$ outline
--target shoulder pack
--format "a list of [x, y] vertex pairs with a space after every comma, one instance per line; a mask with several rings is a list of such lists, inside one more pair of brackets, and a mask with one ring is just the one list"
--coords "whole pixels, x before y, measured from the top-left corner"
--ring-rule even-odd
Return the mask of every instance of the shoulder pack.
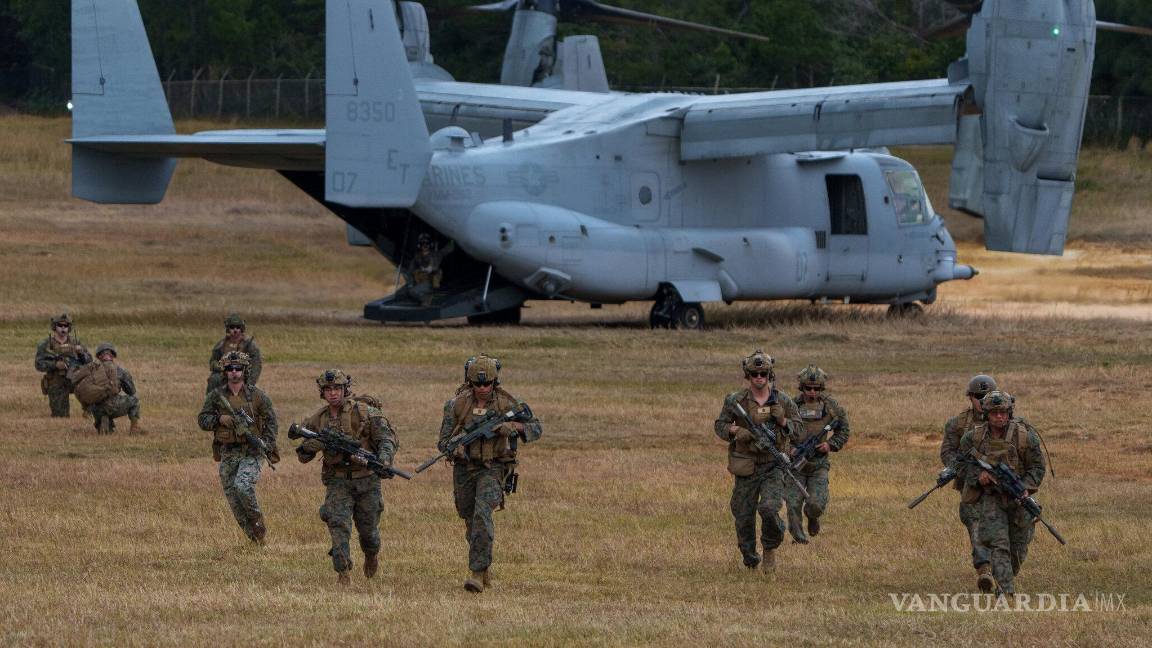
[[93, 362], [78, 368], [71, 377], [74, 385], [74, 393], [81, 404], [86, 406], [99, 403], [119, 393], [120, 389], [119, 377], [114, 363]]

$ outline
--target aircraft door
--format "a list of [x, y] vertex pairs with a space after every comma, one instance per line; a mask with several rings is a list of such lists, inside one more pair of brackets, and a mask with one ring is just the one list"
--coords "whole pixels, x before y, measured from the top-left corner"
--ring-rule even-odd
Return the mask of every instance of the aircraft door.
[[632, 175], [631, 182], [631, 204], [633, 219], [635, 223], [655, 223], [660, 221], [662, 200], [660, 190], [660, 178], [657, 173], [649, 172], [640, 172]]
[[827, 174], [825, 180], [830, 218], [830, 227], [828, 245], [828, 296], [859, 294], [867, 277], [870, 246], [868, 234], [868, 224], [865, 193], [861, 177], [857, 175]]

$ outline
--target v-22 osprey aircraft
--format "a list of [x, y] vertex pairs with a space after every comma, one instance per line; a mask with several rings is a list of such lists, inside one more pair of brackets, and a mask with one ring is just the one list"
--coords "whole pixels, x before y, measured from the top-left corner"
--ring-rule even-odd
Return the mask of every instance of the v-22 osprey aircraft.
[[[365, 317], [385, 321], [424, 321], [463, 316], [474, 322], [515, 322], [529, 299], [565, 299], [596, 304], [652, 300], [651, 325], [695, 328], [704, 324], [703, 302], [780, 299], [838, 300], [908, 307], [933, 303], [940, 283], [971, 278], [977, 271], [957, 260], [956, 246], [910, 164], [875, 147], [924, 144], [955, 144], [950, 203], [984, 218], [988, 249], [1045, 254], [1063, 253], [1094, 52], [1095, 20], [1093, 0], [984, 0], [967, 33], [967, 53], [942, 79], [727, 95], [633, 94], [465, 83], [412, 73], [391, 0], [328, 0], [326, 4], [326, 128], [322, 130], [235, 130], [176, 135], [135, 0], [73, 0], [73, 196], [102, 203], [155, 203], [162, 200], [178, 157], [200, 157], [220, 164], [274, 169], [331, 210], [402, 269], [420, 233], [456, 246], [442, 261], [443, 279], [431, 300], [406, 299], [405, 290], [364, 306]], [[501, 134], [485, 139], [467, 126], [501, 124]]]

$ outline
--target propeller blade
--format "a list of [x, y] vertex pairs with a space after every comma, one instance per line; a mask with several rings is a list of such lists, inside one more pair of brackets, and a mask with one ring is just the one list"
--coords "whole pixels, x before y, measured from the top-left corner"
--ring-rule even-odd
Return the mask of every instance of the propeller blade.
[[719, 34], [732, 37], [767, 42], [771, 40], [766, 36], [733, 30], [626, 9], [602, 4], [593, 0], [578, 0], [561, 4], [561, 12], [565, 20], [580, 19], [652, 26], [665, 26], [688, 30]]
[[1152, 28], [1134, 26], [1104, 21], [1097, 21], [1096, 26], [1098, 30], [1129, 33], [1148, 36], [1152, 36]]

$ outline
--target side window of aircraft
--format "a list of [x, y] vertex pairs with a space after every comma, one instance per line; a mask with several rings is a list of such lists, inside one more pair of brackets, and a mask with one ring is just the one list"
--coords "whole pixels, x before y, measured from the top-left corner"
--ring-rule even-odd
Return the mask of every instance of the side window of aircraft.
[[856, 175], [826, 175], [826, 184], [830, 209], [831, 235], [867, 235], [867, 221], [864, 190], [861, 178]]
[[914, 171], [906, 170], [889, 170], [884, 173], [892, 193], [898, 225], [918, 225], [927, 221], [929, 212], [925, 195], [917, 175]]

